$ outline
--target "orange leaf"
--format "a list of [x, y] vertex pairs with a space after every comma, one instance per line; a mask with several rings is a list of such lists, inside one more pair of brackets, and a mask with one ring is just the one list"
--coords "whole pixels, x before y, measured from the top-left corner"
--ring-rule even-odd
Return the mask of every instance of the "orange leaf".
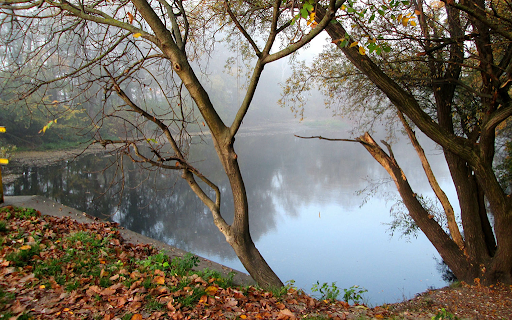
[[127, 14], [129, 23], [132, 24], [134, 19], [134, 17], [129, 11]]
[[20, 246], [20, 250], [30, 250], [31, 248], [31, 246], [29, 245], [25, 245], [21, 247]]
[[134, 314], [131, 318], [130, 320], [142, 320], [143, 318], [144, 317], [140, 314]]
[[216, 292], [217, 294], [218, 288], [214, 286], [210, 286], [205, 289], [205, 292], [210, 295], [214, 295]]
[[160, 285], [164, 285], [165, 283], [165, 277], [161, 276], [158, 276], [153, 279], [153, 281], [154, 283]]

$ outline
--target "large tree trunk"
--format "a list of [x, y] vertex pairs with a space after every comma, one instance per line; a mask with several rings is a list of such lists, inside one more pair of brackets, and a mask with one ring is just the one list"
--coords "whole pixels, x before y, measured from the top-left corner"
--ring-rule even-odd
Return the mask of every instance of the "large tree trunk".
[[246, 269], [253, 278], [262, 288], [278, 288], [283, 286], [282, 282], [269, 266], [256, 247], [250, 235], [249, 228], [249, 212], [247, 195], [241, 172], [238, 164], [237, 155], [234, 150], [233, 141], [222, 141], [217, 147], [219, 156], [229, 180], [232, 191], [235, 211], [233, 224], [229, 227], [229, 232], [223, 232], [226, 237], [227, 242], [232, 246], [235, 252]]
[[[213, 202], [196, 182], [192, 173], [186, 168], [183, 172], [183, 177], [196, 194], [210, 210], [213, 216], [214, 222], [230, 244], [248, 272], [259, 285], [265, 288], [283, 286], [281, 281], [268, 265], [254, 245], [249, 232], [249, 214], [246, 191], [233, 147], [234, 135], [224, 123], [216, 111], [207, 93], [190, 66], [183, 46], [179, 45], [171, 33], [158, 17], [146, 0], [131, 0], [144, 19], [149, 25], [158, 39], [158, 45], [164, 55], [171, 61], [173, 70], [180, 78], [195, 102], [212, 135], [213, 142], [218, 156], [229, 179], [234, 201], [234, 221], [232, 225], [227, 225], [220, 212], [220, 193], [217, 189], [217, 199]], [[263, 64], [259, 63], [255, 68], [254, 79], [251, 83], [252, 89], [254, 91], [263, 68]], [[236, 118], [241, 122], [243, 115], [247, 108], [241, 111], [242, 115]], [[249, 96], [248, 101], [252, 98], [252, 92]], [[172, 136], [167, 139], [172, 143]], [[180, 153], [175, 147], [175, 152]]]

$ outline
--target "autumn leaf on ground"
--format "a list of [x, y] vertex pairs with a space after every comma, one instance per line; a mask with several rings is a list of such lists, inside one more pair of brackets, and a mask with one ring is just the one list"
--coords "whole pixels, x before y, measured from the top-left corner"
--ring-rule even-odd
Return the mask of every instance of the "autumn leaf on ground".
[[210, 286], [205, 289], [205, 292], [210, 295], [214, 295], [216, 292], [217, 294], [218, 288], [214, 286]]
[[166, 284], [165, 283], [165, 277], [163, 276], [157, 276], [153, 279], [153, 283], [160, 285]]

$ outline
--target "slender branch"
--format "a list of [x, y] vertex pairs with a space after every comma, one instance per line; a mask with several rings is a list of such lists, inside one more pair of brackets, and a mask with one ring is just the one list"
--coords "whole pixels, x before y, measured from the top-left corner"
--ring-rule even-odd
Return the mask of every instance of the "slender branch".
[[280, 13], [281, 13], [279, 9], [281, 1], [279, 0], [275, 0], [273, 7], [273, 13], [270, 32], [267, 41], [263, 50], [263, 55], [266, 56], [269, 54], [277, 36], [277, 24], [279, 19]]
[[352, 139], [343, 139], [329, 138], [321, 136], [307, 136], [309, 137], [304, 136], [294, 135], [296, 137], [303, 139], [315, 139], [331, 141], [337, 141], [348, 142], [352, 142], [361, 143], [361, 141]]
[[[218, 187], [201, 173], [187, 162], [184, 158], [181, 151], [177, 145], [168, 128], [162, 121], [151, 115], [134, 103], [119, 86], [112, 74], [105, 68], [104, 69], [112, 80], [114, 85], [114, 89], [117, 93], [127, 104], [130, 107], [136, 112], [140, 114], [145, 118], [154, 123], [163, 131], [167, 139], [170, 143], [177, 156], [169, 158], [176, 161], [179, 165], [172, 166], [167, 165], [160, 161], [155, 161], [144, 156], [139, 152], [136, 144], [132, 142], [130, 144], [134, 149], [134, 151], [139, 158], [143, 159], [143, 161], [155, 166], [168, 169], [183, 169], [185, 178], [193, 190], [214, 214], [215, 219], [223, 219], [220, 215], [220, 191]], [[216, 199], [215, 202], [208, 197], [193, 178], [187, 175], [188, 172], [197, 176], [211, 188], [213, 189], [216, 195]]]
[[184, 51], [184, 44], [178, 24], [174, 13], [171, 5], [165, 0], [157, 0], [165, 7], [168, 16], [171, 21], [173, 33], [176, 44], [180, 50]]
[[288, 46], [284, 49], [280, 51], [270, 55], [266, 56], [263, 60], [264, 64], [280, 59], [289, 55], [293, 53], [308, 43], [327, 27], [331, 22], [332, 19], [334, 19], [336, 11], [342, 6], [345, 0], [330, 0], [330, 4], [326, 10], [324, 16], [312, 30], [298, 41]]
[[240, 23], [234, 14], [231, 10], [229, 6], [229, 2], [228, 0], [224, 0], [224, 4], [227, 11], [230, 17], [235, 24], [236, 26], [253, 48], [255, 52], [258, 57], [261, 55], [261, 51], [259, 49], [257, 45], [252, 38]]
[[77, 7], [64, 0], [60, 3], [49, 0], [45, 0], [48, 4], [62, 9], [81, 19], [96, 22], [96, 23], [109, 25], [124, 29], [132, 33], [140, 33], [142, 37], [151, 41], [157, 45], [158, 40], [152, 35], [128, 23], [123, 22], [118, 20], [99, 10], [86, 7], [84, 11]]
[[396, 111], [407, 133], [409, 138], [419, 157], [430, 185], [436, 196], [443, 207], [447, 221], [448, 227], [453, 240], [461, 249], [464, 248], [464, 243], [458, 226], [456, 222], [453, 208], [448, 198], [445, 193], [441, 188], [438, 183], [433, 172], [423, 149], [419, 143], [412, 129], [406, 120], [402, 112], [400, 111]]
[[501, 108], [494, 112], [487, 122], [483, 128], [483, 131], [488, 132], [494, 131], [496, 127], [501, 123], [511, 116], [512, 116], [512, 104], [509, 103], [509, 105]]
[[[490, 28], [495, 32], [498, 33], [507, 39], [512, 41], [512, 32], [509, 32], [510, 28], [505, 27], [502, 22], [498, 21], [501, 19], [495, 17], [489, 16], [481, 9], [478, 11], [473, 8], [460, 4], [460, 2], [455, 3], [455, 1], [441, 0], [442, 1], [447, 3], [447, 4], [467, 13], [475, 18]], [[470, 0], [469, 3], [473, 3]], [[480, 8], [474, 6], [478, 9]]]
[[115, 43], [102, 54], [84, 65], [71, 72], [60, 77], [58, 77], [48, 81], [44, 81], [40, 83], [35, 85], [19, 99], [25, 99], [36, 91], [43, 86], [59, 81], [60, 81], [73, 76], [85, 69], [100, 61], [115, 49], [129, 34], [123, 36]]

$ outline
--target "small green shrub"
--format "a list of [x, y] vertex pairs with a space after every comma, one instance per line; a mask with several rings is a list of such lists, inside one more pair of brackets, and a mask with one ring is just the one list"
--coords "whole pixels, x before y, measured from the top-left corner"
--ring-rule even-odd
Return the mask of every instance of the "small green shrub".
[[369, 291], [356, 285], [353, 286], [347, 289], [343, 289], [344, 291], [343, 300], [348, 303], [349, 301], [353, 301], [354, 304], [358, 304], [362, 302], [363, 297], [362, 295], [367, 292]]
[[446, 319], [453, 320], [458, 320], [459, 318], [454, 315], [446, 310], [445, 308], [442, 308], [436, 315], [431, 318], [433, 320], [442, 320]]
[[171, 267], [172, 273], [181, 276], [187, 275], [190, 270], [191, 270], [199, 264], [199, 258], [196, 256], [190, 253], [186, 253], [183, 257], [176, 257], [172, 260], [171, 265]]
[[270, 291], [273, 295], [273, 296], [279, 299], [280, 299], [287, 294], [286, 293], [291, 289], [296, 289], [295, 286], [295, 280], [291, 279], [291, 280], [286, 281], [286, 283], [284, 286], [277, 288], [270, 288], [266, 290]]
[[171, 268], [171, 264], [169, 262], [169, 258], [165, 251], [160, 251], [157, 255], [148, 256], [146, 259], [136, 262], [140, 265], [152, 271], [156, 270], [160, 270], [165, 271], [170, 269]]
[[321, 296], [320, 297], [321, 300], [326, 300], [335, 301], [339, 295], [340, 291], [335, 282], [332, 282], [330, 286], [328, 283], [324, 283], [321, 285], [317, 280], [317, 283], [313, 285], [312, 289], [312, 292], [319, 292]]

